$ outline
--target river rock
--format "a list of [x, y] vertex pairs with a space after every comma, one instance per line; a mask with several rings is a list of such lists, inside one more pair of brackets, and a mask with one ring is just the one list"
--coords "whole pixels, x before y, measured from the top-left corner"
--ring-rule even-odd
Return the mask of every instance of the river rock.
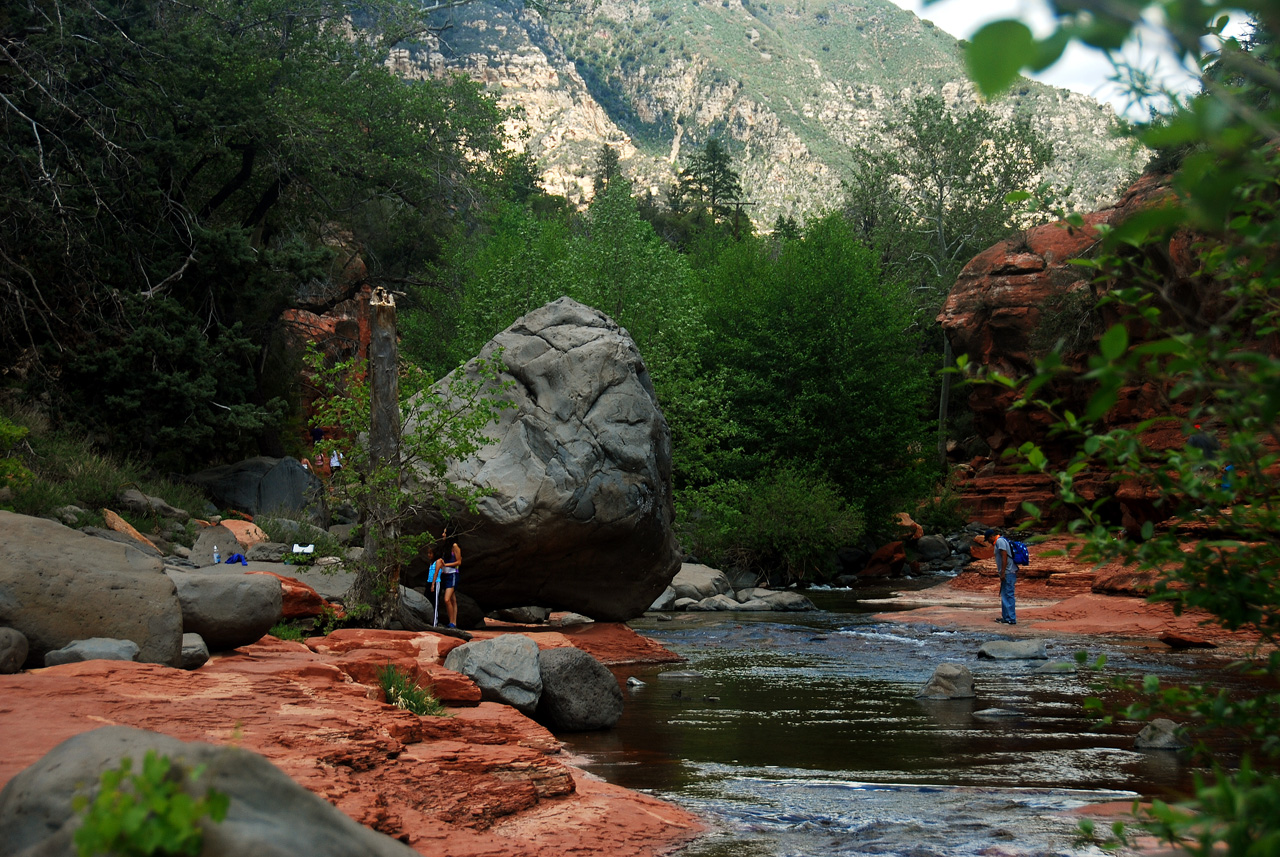
[[816, 610], [815, 605], [806, 597], [797, 592], [787, 591], [774, 592], [761, 598], [771, 605], [771, 609], [776, 611], [799, 612]]
[[161, 498], [148, 495], [134, 488], [130, 488], [120, 491], [117, 495], [117, 502], [122, 508], [140, 515], [157, 515], [186, 523], [190, 516], [187, 511], [173, 507]]
[[[599, 620], [623, 621], [643, 614], [679, 569], [680, 556], [672, 528], [671, 437], [642, 357], [627, 332], [602, 313], [565, 297], [523, 316], [483, 347], [481, 358], [500, 354], [504, 380], [515, 382], [509, 389], [493, 392], [513, 405], [484, 430], [492, 441], [466, 460], [450, 462], [447, 480], [487, 491], [474, 512], [456, 509], [451, 516], [463, 550], [462, 582], [485, 611], [533, 603], [578, 612]], [[439, 533], [440, 519], [430, 515], [418, 521], [417, 529]], [[425, 488], [435, 484], [430, 474], [417, 472]], [[477, 376], [474, 362], [462, 370], [470, 379]], [[411, 415], [405, 426], [411, 431], [417, 417]]]
[[542, 684], [542, 692], [537, 709], [538, 718], [555, 731], [579, 732], [610, 728], [616, 724], [623, 712], [623, 697], [617, 681], [611, 672], [590, 654], [575, 648], [556, 648], [539, 652], [538, 661]]
[[983, 643], [978, 652], [978, 657], [998, 660], [1047, 659], [1046, 643], [1042, 640], [993, 640]]
[[79, 528], [80, 533], [100, 539], [111, 541], [132, 547], [140, 551], [145, 555], [151, 557], [163, 557], [162, 552], [148, 539], [140, 540], [124, 532], [108, 528], [87, 526]]
[[0, 627], [0, 674], [12, 674], [21, 670], [26, 659], [29, 647], [26, 637], [20, 632], [14, 628]]
[[112, 660], [135, 661], [140, 649], [134, 641], [96, 637], [84, 640], [76, 640], [57, 650], [46, 652], [43, 664], [48, 667], [91, 660]]
[[1036, 668], [1032, 672], [1036, 674], [1073, 674], [1077, 672], [1078, 666], [1074, 661], [1051, 661]]
[[285, 555], [291, 551], [291, 546], [280, 542], [261, 542], [250, 547], [246, 555], [247, 559], [251, 562], [283, 562]]
[[769, 601], [757, 598], [751, 600], [738, 602], [736, 607], [731, 609], [742, 612], [771, 612], [775, 609]]
[[148, 556], [134, 546], [94, 538], [52, 521], [0, 511], [0, 625], [18, 630], [29, 643], [24, 665], [29, 668], [44, 666], [44, 655], [75, 640], [97, 637], [131, 640], [139, 645], [139, 661], [178, 666], [181, 646], [182, 615], [173, 584], [164, 573], [161, 558]]
[[1174, 721], [1164, 718], [1157, 718], [1146, 724], [1136, 737], [1134, 745], [1135, 749], [1146, 750], [1152, 749], [1159, 750], [1176, 750], [1186, 748], [1188, 744], [1183, 737], [1182, 727]]
[[[202, 527], [198, 533], [191, 551], [190, 559], [198, 566], [203, 567], [224, 563], [228, 556], [240, 552], [240, 548], [231, 530], [219, 524], [212, 526]], [[219, 556], [216, 564], [214, 558], [215, 547]]]
[[526, 715], [532, 715], [536, 710], [542, 691], [542, 682], [539, 667], [538, 647], [528, 636], [517, 634], [505, 634], [492, 639], [467, 643], [451, 650], [445, 658], [444, 667], [467, 676], [479, 686], [482, 699], [511, 705]]
[[673, 610], [681, 611], [688, 610], [690, 607], [699, 603], [698, 599], [686, 597], [682, 597], [676, 599], [672, 605]]
[[171, 571], [167, 573], [174, 582], [181, 607], [184, 632], [199, 634], [210, 649], [216, 651], [231, 649], [257, 641], [283, 616], [283, 595], [279, 580], [274, 576], [251, 574], [237, 574]]
[[739, 608], [739, 603], [729, 595], [723, 594], [717, 594], [703, 599], [685, 608], [692, 612], [701, 611], [705, 612], [718, 611], [731, 611]]
[[413, 631], [422, 631], [435, 630], [437, 625], [444, 626], [448, 622], [442, 595], [439, 607], [439, 617], [435, 615], [434, 599], [425, 596], [417, 591], [400, 585], [399, 590], [400, 597], [397, 606], [397, 617], [404, 630]]
[[204, 489], [219, 507], [233, 509], [253, 515], [266, 514], [309, 515], [318, 519], [323, 516], [318, 507], [323, 497], [322, 485], [316, 476], [302, 467], [297, 459], [290, 457], [281, 458], [257, 457], [233, 464], [216, 467], [189, 476], [187, 480]]
[[931, 561], [944, 559], [950, 556], [951, 548], [945, 537], [940, 535], [928, 535], [919, 539], [916, 545], [917, 552], [922, 560]]
[[497, 620], [519, 624], [545, 624], [550, 617], [552, 611], [543, 607], [529, 606], [531, 607], [507, 608], [497, 611], [494, 615]]
[[210, 652], [202, 637], [196, 633], [184, 633], [182, 640], [181, 668], [185, 670], [194, 670], [204, 665], [210, 659]]
[[668, 586], [664, 590], [650, 606], [649, 610], [659, 612], [673, 610], [677, 598], [674, 587]]
[[728, 578], [723, 571], [699, 564], [683, 563], [671, 583], [677, 598], [691, 598], [699, 600], [722, 594], [731, 595], [734, 591]]
[[962, 699], [975, 697], [972, 673], [966, 665], [947, 662], [938, 666], [929, 680], [915, 698], [934, 699]]
[[198, 797], [211, 788], [231, 798], [225, 820], [204, 826], [202, 857], [293, 857], [297, 854], [359, 854], [374, 857], [414, 857], [416, 852], [396, 840], [358, 824], [323, 799], [300, 786], [258, 754], [237, 748], [182, 741], [152, 732], [120, 726], [108, 726], [71, 737], [12, 779], [0, 793], [0, 838], [7, 854], [39, 854], [48, 857], [74, 857], [76, 851], [72, 838], [81, 816], [73, 810], [73, 798], [89, 784], [96, 784], [104, 770], [118, 768], [123, 757], [130, 757], [137, 771], [148, 749], [170, 758], [183, 773], [204, 765], [203, 774], [193, 783], [184, 776], [185, 790]]

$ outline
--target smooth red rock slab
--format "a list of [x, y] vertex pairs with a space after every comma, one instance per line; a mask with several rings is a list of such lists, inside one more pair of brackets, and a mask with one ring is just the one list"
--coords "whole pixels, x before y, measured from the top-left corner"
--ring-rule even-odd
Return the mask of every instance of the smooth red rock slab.
[[367, 629], [339, 629], [324, 637], [308, 638], [306, 646], [319, 654], [338, 654], [358, 650], [380, 649], [393, 650], [410, 657], [441, 663], [452, 649], [465, 643], [462, 639], [434, 632], [398, 631]]
[[249, 571], [245, 574], [269, 575], [277, 578], [281, 583], [283, 599], [283, 617], [287, 619], [315, 617], [321, 615], [328, 603], [316, 590], [304, 582], [269, 571]]
[[[238, 745], [265, 756], [288, 775], [362, 823], [405, 841], [421, 853], [435, 856], [609, 854], [613, 857], [645, 857], [668, 853], [704, 831], [697, 817], [668, 804], [598, 782], [575, 770], [551, 733], [511, 708], [492, 703], [452, 710], [450, 717], [423, 718], [370, 698], [373, 688], [353, 681], [339, 664], [301, 644], [270, 638], [215, 658], [199, 670], [183, 671], [152, 664], [96, 660], [0, 677], [1, 786], [65, 738], [109, 723], [154, 730], [177, 738]], [[419, 662], [417, 656], [385, 648], [376, 653]]]

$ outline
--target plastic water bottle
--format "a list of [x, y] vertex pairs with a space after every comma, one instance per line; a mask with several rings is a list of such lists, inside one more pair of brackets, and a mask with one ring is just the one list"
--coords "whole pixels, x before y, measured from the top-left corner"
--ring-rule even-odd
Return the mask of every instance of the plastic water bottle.
[[216, 545], [213, 548], [213, 564], [220, 564], [221, 559], [219, 551]]

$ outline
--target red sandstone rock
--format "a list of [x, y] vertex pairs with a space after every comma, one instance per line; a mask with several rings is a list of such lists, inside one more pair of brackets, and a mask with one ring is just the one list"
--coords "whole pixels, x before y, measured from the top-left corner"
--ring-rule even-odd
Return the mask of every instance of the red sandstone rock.
[[125, 535], [154, 550], [158, 550], [157, 546], [116, 513], [104, 507], [101, 511], [107, 528]]
[[899, 535], [905, 540], [917, 540], [923, 537], [924, 533], [923, 527], [919, 524], [906, 512], [896, 513], [895, 520]]
[[322, 614], [328, 603], [314, 588], [294, 578], [284, 576], [268, 571], [249, 571], [245, 574], [271, 575], [281, 581], [283, 600], [283, 617], [287, 619], [316, 617]]
[[858, 575], [862, 577], [873, 577], [896, 576], [901, 574], [906, 561], [905, 544], [899, 540], [882, 546], [871, 556], [866, 565]]
[[221, 525], [230, 531], [244, 552], [256, 544], [268, 541], [268, 536], [263, 530], [251, 521], [229, 519], [221, 521]]
[[1176, 630], [1170, 630], [1161, 635], [1159, 641], [1175, 649], [1200, 648], [1212, 649], [1217, 648], [1216, 644], [1199, 635], [1194, 635]]
[[[607, 852], [613, 857], [645, 857], [667, 853], [703, 832], [697, 817], [666, 803], [602, 783], [574, 769], [550, 732], [509, 707], [490, 703], [454, 709], [449, 717], [421, 718], [370, 698], [372, 687], [352, 681], [346, 670], [359, 660], [353, 650], [323, 655], [301, 644], [267, 637], [262, 642], [216, 657], [198, 671], [182, 671], [151, 664], [97, 660], [0, 677], [0, 733], [6, 738], [0, 759], [0, 787], [66, 737], [109, 723], [155, 730], [185, 740], [234, 743], [263, 755], [287, 774], [358, 821], [406, 841], [422, 854], [467, 857], [518, 855], [541, 857]], [[389, 644], [371, 654], [420, 664], [410, 636], [379, 639], [378, 633], [366, 639]]]

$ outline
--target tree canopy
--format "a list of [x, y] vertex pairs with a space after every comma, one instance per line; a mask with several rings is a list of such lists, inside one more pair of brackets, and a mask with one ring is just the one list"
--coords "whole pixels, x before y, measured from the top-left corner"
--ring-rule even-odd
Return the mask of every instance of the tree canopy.
[[[325, 0], [181, 3], [170, 0], [58, 0], [6, 6], [0, 97], [0, 152], [9, 166], [0, 179], [0, 328], [10, 365], [51, 395], [57, 413], [100, 430], [105, 438], [192, 462], [229, 451], [279, 426], [286, 391], [272, 387], [270, 367], [279, 312], [329, 278], [340, 249], [363, 244], [374, 276], [401, 277], [420, 265], [443, 218], [468, 205], [485, 173], [501, 166], [499, 112], [474, 84], [458, 78], [404, 84], [384, 66], [390, 46], [420, 30], [420, 9], [399, 0], [362, 4], [359, 36], [351, 30], [348, 5]], [[177, 449], [161, 431], [140, 432], [130, 415], [152, 396], [170, 403], [150, 420], [169, 426], [201, 426]], [[155, 343], [156, 355], [129, 343]], [[417, 233], [414, 246], [395, 236]]]

